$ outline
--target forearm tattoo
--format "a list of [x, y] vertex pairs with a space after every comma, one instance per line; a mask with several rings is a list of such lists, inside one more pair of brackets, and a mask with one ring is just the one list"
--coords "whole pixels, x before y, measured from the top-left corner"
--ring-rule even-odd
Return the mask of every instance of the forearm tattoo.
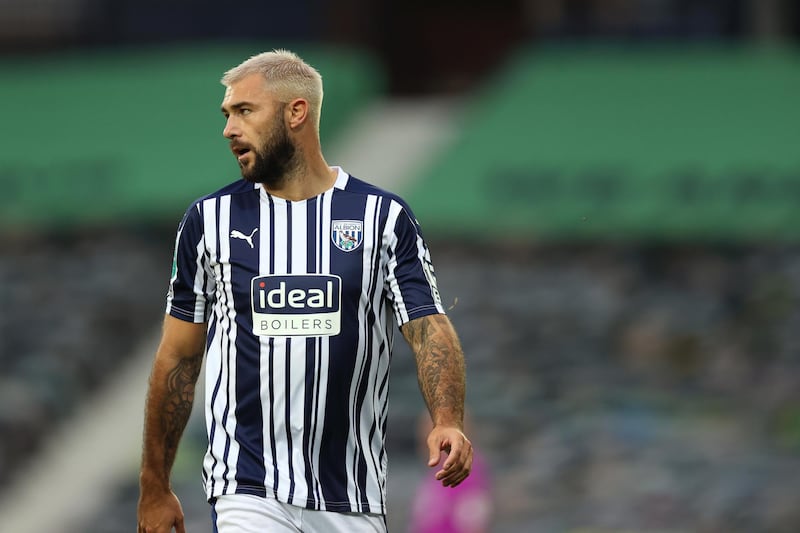
[[465, 366], [463, 353], [457, 336], [449, 321], [445, 315], [431, 315], [411, 321], [403, 326], [402, 332], [416, 355], [419, 386], [434, 422], [438, 422], [437, 418], [442, 417], [451, 422], [463, 424], [465, 391]]
[[180, 439], [191, 413], [194, 396], [195, 385], [199, 374], [202, 362], [202, 357], [181, 358], [177, 366], [168, 373], [166, 393], [161, 421], [164, 434], [166, 469], [170, 469], [176, 455]]

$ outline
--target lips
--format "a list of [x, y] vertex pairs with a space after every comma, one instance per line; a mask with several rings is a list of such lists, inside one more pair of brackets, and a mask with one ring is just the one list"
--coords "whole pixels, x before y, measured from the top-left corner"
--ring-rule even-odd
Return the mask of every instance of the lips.
[[231, 150], [232, 152], [239, 162], [242, 162], [251, 151], [249, 147], [243, 144], [235, 143], [231, 143]]

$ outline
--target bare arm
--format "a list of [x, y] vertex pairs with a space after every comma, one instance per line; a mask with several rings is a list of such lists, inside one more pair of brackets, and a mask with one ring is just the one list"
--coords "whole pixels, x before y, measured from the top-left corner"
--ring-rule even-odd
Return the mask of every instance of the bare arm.
[[446, 486], [456, 486], [468, 476], [472, 462], [472, 445], [463, 432], [465, 392], [465, 366], [463, 353], [457, 335], [446, 315], [435, 314], [415, 319], [402, 326], [401, 330], [416, 357], [418, 380], [422, 394], [431, 416], [434, 426], [427, 439], [430, 456], [428, 464], [432, 467], [439, 464], [441, 451], [448, 453], [443, 468], [435, 476]]
[[196, 383], [201, 368], [206, 336], [206, 325], [186, 322], [167, 315], [164, 322], [162, 338], [153, 363], [146, 402], [144, 428], [142, 462], [140, 476], [140, 496], [138, 514], [138, 533], [159, 533], [172, 531], [183, 532], [183, 515], [180, 504], [170, 488], [170, 474], [181, 437], [191, 413]]

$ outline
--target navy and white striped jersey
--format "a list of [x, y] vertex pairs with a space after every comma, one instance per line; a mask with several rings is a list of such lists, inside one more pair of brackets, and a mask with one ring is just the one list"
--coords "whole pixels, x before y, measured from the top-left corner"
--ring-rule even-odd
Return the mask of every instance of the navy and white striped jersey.
[[259, 185], [240, 180], [192, 204], [178, 229], [173, 272], [167, 299], [167, 314], [195, 323], [208, 322], [206, 357], [206, 419], [209, 443], [203, 467], [207, 498], [234, 493], [272, 495], [286, 503], [316, 509], [350, 512], [385, 513], [386, 455], [384, 447], [387, 417], [388, 380], [394, 324], [443, 311], [428, 250], [413, 214], [400, 198], [352, 177], [340, 169], [334, 187], [314, 198], [292, 202], [270, 195]]

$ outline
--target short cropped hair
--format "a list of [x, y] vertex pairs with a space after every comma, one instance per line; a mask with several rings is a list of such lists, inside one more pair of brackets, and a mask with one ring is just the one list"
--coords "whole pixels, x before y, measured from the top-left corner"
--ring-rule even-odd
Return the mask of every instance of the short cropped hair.
[[225, 72], [220, 81], [226, 87], [252, 74], [258, 73], [263, 75], [270, 90], [274, 91], [279, 100], [286, 103], [297, 97], [306, 99], [309, 103], [310, 113], [314, 123], [318, 128], [323, 97], [322, 77], [318, 71], [308, 64], [294, 52], [282, 49], [275, 50], [254, 55], [237, 66]]

